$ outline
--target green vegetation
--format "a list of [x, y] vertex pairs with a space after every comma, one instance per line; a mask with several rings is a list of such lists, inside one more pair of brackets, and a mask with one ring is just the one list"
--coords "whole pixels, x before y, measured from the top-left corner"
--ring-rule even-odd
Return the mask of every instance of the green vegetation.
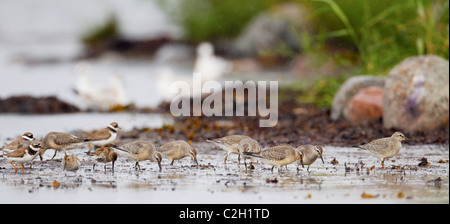
[[99, 26], [95, 27], [89, 31], [81, 37], [82, 42], [86, 44], [95, 44], [100, 43], [104, 41], [109, 40], [118, 36], [119, 36], [119, 30], [116, 16], [112, 13], [108, 18], [105, 24], [97, 25]]
[[313, 12], [313, 20], [317, 26], [329, 34], [331, 43], [355, 48], [360, 57], [361, 63], [361, 73], [376, 74], [385, 74], [396, 64], [408, 57], [425, 54], [434, 54], [448, 59], [449, 31], [449, 2], [445, 0], [428, 1], [424, 0], [404, 0], [394, 1], [388, 0], [366, 1], [340, 0], [315, 0], [309, 1], [297, 0], [306, 4]]
[[297, 89], [302, 88], [304, 93], [296, 98], [301, 101], [313, 103], [320, 107], [330, 107], [335, 93], [347, 77], [360, 74], [385, 75], [397, 64], [408, 57], [427, 54], [434, 54], [449, 59], [449, 2], [445, 0], [430, 1], [424, 0], [406, 0], [394, 1], [388, 0], [366, 1], [342, 0], [296, 0], [306, 5], [312, 13], [310, 19], [316, 27], [316, 33], [300, 34], [303, 46], [303, 54], [315, 60], [320, 64], [325, 61], [331, 60], [336, 64], [346, 66], [351, 65], [355, 69], [345, 70], [339, 75], [332, 77], [328, 77], [323, 74], [316, 74], [321, 77], [308, 87], [302, 84], [295, 83], [285, 88]]
[[[445, 0], [359, 0], [290, 0], [297, 3], [308, 12], [305, 16], [315, 29], [313, 33], [299, 30], [298, 35], [302, 44], [302, 56], [310, 59], [317, 68], [317, 72], [313, 74], [315, 81], [309, 85], [294, 83], [287, 87], [296, 90], [301, 89], [305, 95], [299, 96], [298, 100], [313, 103], [321, 107], [331, 107], [332, 97], [347, 77], [363, 74], [378, 75], [385, 75], [397, 64], [408, 57], [427, 54], [434, 54], [449, 59], [449, 2]], [[185, 30], [185, 39], [193, 43], [235, 37], [250, 20], [259, 13], [288, 0], [180, 0], [171, 7], [167, 1], [159, 0], [171, 17]], [[292, 58], [296, 58], [296, 52], [292, 52], [282, 45], [272, 52], [260, 52], [261, 55], [274, 55]], [[321, 68], [332, 63], [333, 74], [326, 74]]]
[[176, 3], [178, 4], [170, 4], [166, 1], [160, 0], [159, 2], [167, 12], [171, 15], [171, 19], [181, 25], [184, 29], [186, 39], [194, 43], [199, 43], [203, 41], [210, 41], [219, 38], [235, 37], [250, 20], [259, 13], [267, 9], [281, 0], [247, 0], [243, 1], [239, 0], [181, 0]]

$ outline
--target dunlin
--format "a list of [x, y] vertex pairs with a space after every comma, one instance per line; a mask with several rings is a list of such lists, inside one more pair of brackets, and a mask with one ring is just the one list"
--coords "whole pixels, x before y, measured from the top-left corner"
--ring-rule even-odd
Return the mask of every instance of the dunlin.
[[75, 172], [80, 168], [81, 164], [80, 160], [76, 157], [71, 155], [67, 155], [67, 153], [62, 160], [61, 163], [63, 165], [63, 169], [66, 171], [70, 171]]
[[321, 146], [309, 145], [303, 145], [298, 147], [297, 146], [296, 150], [301, 151], [302, 155], [302, 159], [297, 162], [298, 164], [304, 166], [304, 165], [308, 165], [307, 171], [308, 170], [309, 172], [309, 168], [311, 164], [313, 164], [319, 157], [322, 161], [322, 163], [324, 163], [323, 156], [323, 149]]
[[32, 161], [38, 154], [39, 150], [43, 149], [42, 148], [40, 143], [38, 142], [33, 142], [27, 147], [21, 148], [1, 156], [3, 157], [10, 161], [11, 164], [14, 168], [16, 173], [18, 169], [14, 166], [13, 162], [15, 162], [21, 164], [23, 173], [24, 173], [24, 168], [23, 164]]
[[409, 139], [405, 137], [403, 133], [399, 132], [395, 132], [391, 137], [388, 137], [374, 140], [366, 144], [357, 146], [352, 146], [354, 147], [362, 149], [368, 152], [383, 161], [381, 163], [382, 167], [384, 167], [384, 163], [385, 159], [390, 158], [398, 154], [402, 147], [401, 141], [407, 140]]
[[42, 148], [39, 153], [40, 158], [42, 161], [44, 153], [47, 149], [51, 149], [55, 150], [55, 153], [51, 159], [52, 159], [56, 156], [57, 152], [63, 150], [66, 155], [66, 150], [74, 149], [81, 146], [81, 145], [85, 143], [84, 139], [73, 135], [61, 132], [51, 132], [47, 134], [46, 134], [42, 141]]
[[121, 129], [118, 124], [119, 123], [113, 122], [106, 127], [102, 129], [95, 131], [88, 136], [85, 140], [95, 146], [99, 147], [103, 147], [104, 145], [108, 145], [113, 143], [116, 139], [118, 130]]
[[159, 171], [161, 171], [161, 163], [162, 157], [161, 153], [160, 153], [156, 151], [156, 147], [151, 143], [146, 141], [138, 140], [137, 140], [124, 145], [119, 147], [115, 145], [111, 145], [112, 148], [118, 152], [121, 153], [128, 158], [129, 158], [136, 161], [136, 163], [135, 167], [140, 169], [139, 161], [148, 160], [158, 163]]
[[224, 163], [226, 164], [227, 159], [230, 154], [238, 154], [238, 163], [240, 163], [240, 154], [238, 151], [238, 146], [240, 141], [244, 139], [249, 138], [248, 136], [240, 135], [229, 135], [231, 136], [226, 136], [224, 137], [211, 140], [205, 140], [208, 142], [216, 144], [217, 146], [226, 151], [227, 151], [227, 155], [224, 159]]
[[302, 155], [301, 151], [297, 150], [295, 150], [292, 146], [285, 144], [281, 144], [283, 145], [276, 146], [265, 150], [259, 153], [244, 152], [243, 154], [247, 156], [254, 157], [252, 158], [258, 159], [267, 164], [272, 165], [272, 170], [271, 168], [272, 172], [275, 165], [278, 169], [278, 172], [280, 172], [280, 167], [286, 165], [290, 164], [298, 160], [302, 160]]
[[[90, 151], [86, 152], [86, 154], [93, 157], [96, 161], [97, 162], [105, 163], [105, 164], [104, 168], [106, 172], [106, 163], [112, 162], [112, 172], [114, 172], [114, 164], [118, 157], [118, 154], [109, 146], [101, 148], [100, 148], [93, 152]], [[94, 163], [93, 168], [93, 172], [95, 169], [95, 167], [96, 163]]]
[[11, 152], [20, 148], [25, 148], [29, 146], [34, 139], [35, 141], [35, 139], [32, 133], [28, 132], [26, 132], [19, 138], [13, 141], [7, 145], [1, 148], [0, 147], [0, 151], [2, 151], [5, 153]]
[[156, 149], [157, 151], [161, 153], [163, 157], [168, 158], [170, 161], [170, 165], [173, 165], [174, 160], [179, 160], [189, 156], [198, 165], [197, 157], [197, 153], [196, 149], [191, 146], [190, 144], [185, 141], [181, 140], [176, 140], [178, 141], [174, 141], [166, 143]]

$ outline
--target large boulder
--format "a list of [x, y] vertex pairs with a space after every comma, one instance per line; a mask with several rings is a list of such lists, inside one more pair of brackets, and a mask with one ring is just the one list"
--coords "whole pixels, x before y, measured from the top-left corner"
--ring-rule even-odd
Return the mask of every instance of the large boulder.
[[305, 19], [308, 12], [301, 5], [293, 3], [283, 3], [272, 9], [261, 13], [250, 21], [243, 29], [237, 38], [233, 41], [230, 46], [223, 47], [227, 49], [227, 54], [238, 57], [252, 57], [257, 56], [262, 52], [273, 52], [280, 49], [280, 47], [284, 46], [295, 52], [299, 51], [301, 47], [300, 39], [297, 32], [301, 32], [306, 29], [309, 29]]
[[373, 86], [383, 88], [384, 84], [384, 77], [368, 76], [355, 76], [348, 79], [340, 88], [334, 96], [332, 104], [331, 113], [331, 117], [333, 120], [337, 120], [344, 116], [344, 111], [348, 106], [348, 104], [352, 98], [354, 96], [361, 90]]
[[418, 131], [435, 129], [449, 124], [449, 61], [437, 56], [430, 55], [407, 58], [391, 70], [386, 80], [384, 92], [383, 113], [383, 124], [385, 128], [394, 128], [409, 131]]
[[344, 117], [348, 120], [354, 122], [358, 122], [367, 120], [378, 119], [382, 117], [383, 113], [383, 88], [376, 86], [372, 86], [362, 89], [355, 95], [349, 101], [347, 106], [344, 110]]

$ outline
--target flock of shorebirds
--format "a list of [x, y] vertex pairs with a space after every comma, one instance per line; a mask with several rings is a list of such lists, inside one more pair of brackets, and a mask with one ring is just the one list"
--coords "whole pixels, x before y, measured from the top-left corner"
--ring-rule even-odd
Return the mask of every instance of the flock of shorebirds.
[[[98, 162], [105, 163], [105, 171], [107, 163], [112, 162], [112, 172], [114, 172], [114, 164], [119, 155], [135, 161], [135, 168], [140, 169], [139, 161], [149, 160], [157, 163], [161, 172], [161, 162], [163, 158], [169, 159], [172, 166], [174, 161], [189, 157], [198, 165], [197, 156], [197, 150], [187, 142], [182, 140], [172, 141], [157, 147], [149, 141], [138, 140], [119, 146], [112, 143], [117, 139], [117, 134], [120, 128], [117, 123], [113, 122], [104, 128], [93, 132], [86, 137], [80, 137], [61, 132], [51, 132], [45, 135], [41, 142], [35, 141], [32, 133], [26, 132], [18, 139], [0, 149], [3, 153], [0, 157], [9, 160], [17, 173], [18, 169], [14, 164], [22, 164], [22, 172], [24, 173], [24, 163], [31, 162], [39, 155], [42, 161], [44, 153], [49, 149], [55, 150], [52, 161], [58, 151], [63, 151], [65, 155], [61, 162], [64, 170], [75, 171], [80, 168], [81, 162], [77, 157], [67, 154], [66, 150], [75, 149], [85, 144], [90, 144], [97, 148], [93, 151], [89, 150], [86, 154], [93, 157]], [[245, 135], [232, 135], [207, 141], [228, 152], [224, 159], [225, 165], [229, 154], [238, 154], [238, 165], [242, 156], [246, 170], [247, 168], [246, 159], [254, 159], [272, 166], [272, 172], [276, 165], [279, 173], [281, 167], [297, 162], [297, 170], [305, 165], [310, 166], [319, 158], [324, 163], [322, 146], [304, 145], [295, 148], [287, 144], [283, 144], [263, 150], [257, 141]], [[402, 148], [401, 142], [408, 139], [401, 132], [395, 132], [391, 137], [381, 138], [356, 147], [362, 149], [379, 158], [383, 167], [385, 159], [395, 156]], [[252, 161], [249, 166], [252, 167]]]

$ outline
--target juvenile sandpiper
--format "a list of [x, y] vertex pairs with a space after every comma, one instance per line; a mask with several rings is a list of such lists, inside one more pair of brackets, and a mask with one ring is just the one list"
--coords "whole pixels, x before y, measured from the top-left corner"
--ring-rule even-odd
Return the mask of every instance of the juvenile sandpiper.
[[[246, 159], [250, 159], [250, 157], [244, 155], [244, 152], [255, 153], [259, 153], [261, 152], [261, 148], [259, 143], [255, 140], [251, 138], [245, 138], [238, 143], [238, 151], [241, 157], [242, 156], [244, 159], [244, 164], [247, 171], [247, 168]], [[250, 163], [250, 170], [252, 166], [252, 160]]]
[[308, 165], [307, 171], [309, 171], [309, 168], [311, 164], [312, 164], [319, 158], [321, 159], [323, 164], [324, 164], [323, 155], [323, 149], [321, 146], [311, 145], [303, 145], [296, 148], [297, 151], [301, 151], [302, 155], [302, 159], [296, 162], [298, 163], [297, 169], [299, 165], [305, 166], [303, 165]]
[[390, 158], [398, 154], [402, 147], [401, 141], [408, 140], [410, 139], [406, 138], [404, 134], [400, 132], [396, 132], [390, 137], [388, 137], [374, 140], [366, 144], [357, 146], [352, 146], [364, 150], [383, 161], [381, 163], [381, 164], [384, 169], [384, 163], [385, 159]]
[[198, 166], [197, 155], [197, 150], [188, 143], [186, 141], [180, 140], [175, 140], [177, 141], [172, 141], [164, 144], [156, 149], [157, 151], [161, 153], [163, 157], [169, 159], [170, 161], [170, 165], [173, 165], [174, 161], [174, 160], [178, 160], [182, 159], [186, 157], [191, 157], [191, 158]]
[[110, 146], [120, 154], [122, 154], [126, 157], [135, 161], [136, 161], [136, 163], [135, 167], [140, 169], [139, 161], [149, 160], [153, 162], [157, 162], [158, 163], [159, 171], [161, 171], [161, 163], [162, 157], [161, 153], [160, 153], [156, 151], [156, 147], [151, 143], [146, 141], [138, 140], [137, 140], [121, 146], [112, 145]]
[[[97, 149], [96, 151], [92, 152], [90, 151], [86, 152], [86, 154], [93, 157], [96, 161], [96, 162], [105, 163], [105, 164], [104, 168], [106, 172], [106, 164], [110, 162], [112, 162], [112, 171], [114, 174], [114, 166], [116, 159], [117, 161], [118, 156], [117, 152], [116, 152], [109, 146], [105, 146], [107, 147]], [[93, 168], [93, 172], [95, 169], [95, 167], [96, 163], [94, 163]]]
[[238, 146], [240, 141], [250, 137], [243, 135], [229, 135], [231, 136], [226, 136], [224, 137], [211, 140], [205, 140], [208, 142], [213, 143], [223, 150], [227, 151], [227, 154], [224, 159], [224, 163], [226, 164], [227, 159], [230, 154], [238, 154], [238, 165], [240, 162], [240, 154], [238, 150]]
[[66, 150], [74, 149], [79, 147], [85, 143], [84, 139], [67, 133], [59, 132], [51, 132], [47, 134], [43, 137], [42, 144], [42, 148], [39, 153], [40, 158], [41, 162], [43, 160], [43, 156], [45, 152], [47, 149], [51, 149], [55, 150], [55, 152], [52, 158], [50, 159], [52, 159], [56, 156], [57, 152], [62, 150], [66, 154]]
[[258, 159], [267, 164], [272, 165], [272, 173], [274, 167], [277, 166], [278, 170], [279, 173], [280, 171], [280, 167], [286, 165], [288, 165], [298, 160], [302, 160], [302, 152], [298, 150], [295, 150], [292, 146], [285, 144], [281, 144], [283, 145], [276, 146], [265, 150], [259, 153], [244, 152], [243, 154], [247, 156], [254, 157], [252, 158]]
[[81, 164], [80, 160], [76, 157], [72, 155], [65, 155], [61, 162], [62, 165], [64, 170], [67, 171], [75, 172], [80, 168]]

